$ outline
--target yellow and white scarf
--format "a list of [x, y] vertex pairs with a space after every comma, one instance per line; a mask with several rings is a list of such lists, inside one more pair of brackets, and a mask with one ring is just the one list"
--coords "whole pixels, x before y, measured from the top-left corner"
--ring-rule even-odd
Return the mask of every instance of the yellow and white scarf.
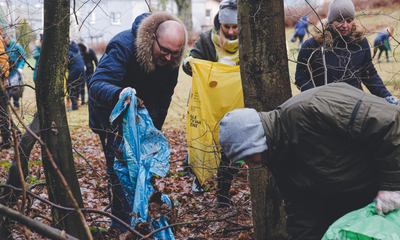
[[212, 40], [216, 50], [217, 56], [217, 61], [221, 63], [233, 66], [235, 66], [239, 65], [239, 56], [238, 39], [233, 40], [229, 40], [229, 42], [223, 50], [220, 45], [220, 37], [217, 32], [215, 28], [213, 28], [212, 35]]

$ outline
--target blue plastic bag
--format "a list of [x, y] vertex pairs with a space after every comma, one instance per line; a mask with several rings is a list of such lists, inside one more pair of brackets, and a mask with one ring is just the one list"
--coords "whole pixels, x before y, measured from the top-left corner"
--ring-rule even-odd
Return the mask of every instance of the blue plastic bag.
[[[154, 190], [150, 182], [150, 180], [154, 174], [164, 177], [169, 170], [169, 164], [170, 150], [166, 139], [159, 130], [154, 127], [152, 120], [146, 108], [136, 108], [137, 99], [132, 89], [128, 89], [123, 94], [110, 115], [111, 123], [123, 113], [123, 139], [119, 148], [123, 150], [122, 160], [115, 159], [114, 164], [114, 169], [119, 178], [129, 203], [132, 207], [133, 216], [131, 225], [133, 228], [137, 222], [149, 222], [154, 230], [169, 225], [163, 216], [158, 219], [148, 219], [148, 199]], [[171, 229], [170, 228], [159, 232], [153, 236], [157, 239], [175, 239]], [[162, 197], [163, 202], [172, 206], [168, 196], [163, 194]], [[127, 97], [131, 97], [131, 104], [128, 106], [124, 101]]]

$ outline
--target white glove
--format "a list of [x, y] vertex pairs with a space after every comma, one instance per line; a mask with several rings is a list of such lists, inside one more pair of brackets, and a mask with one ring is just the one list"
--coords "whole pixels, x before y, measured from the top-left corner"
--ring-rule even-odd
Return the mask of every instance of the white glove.
[[378, 214], [383, 216], [385, 214], [392, 211], [400, 208], [400, 191], [378, 191], [378, 193], [376, 199], [376, 209]]
[[22, 75], [23, 71], [21, 68], [19, 68], [17, 69], [20, 74]]
[[130, 87], [127, 87], [125, 88], [121, 91], [119, 95], [119, 99], [122, 97], [123, 93], [129, 89], [132, 89], [135, 95], [136, 95], [136, 90], [135, 89]]
[[397, 105], [399, 105], [399, 99], [397, 97], [393, 96], [388, 96], [384, 98], [386, 99], [385, 100], [392, 104]]

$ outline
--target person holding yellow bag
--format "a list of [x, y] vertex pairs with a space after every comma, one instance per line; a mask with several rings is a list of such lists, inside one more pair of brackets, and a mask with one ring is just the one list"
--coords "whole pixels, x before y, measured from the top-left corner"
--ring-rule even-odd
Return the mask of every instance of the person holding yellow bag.
[[[233, 66], [239, 66], [238, 33], [237, 8], [237, 0], [223, 0], [220, 4], [219, 10], [214, 19], [214, 27], [207, 31], [201, 33], [190, 52], [190, 56], [184, 60], [182, 66], [185, 73], [192, 76], [192, 69], [189, 63], [189, 59], [193, 58], [217, 62]], [[229, 160], [222, 152], [221, 163], [218, 169], [217, 175], [218, 179], [218, 185], [217, 198], [219, 207], [231, 206], [231, 201], [229, 197], [229, 192], [234, 173], [235, 175], [238, 171], [231, 167]], [[205, 192], [204, 191], [196, 176], [193, 182], [192, 192], [199, 193]]]

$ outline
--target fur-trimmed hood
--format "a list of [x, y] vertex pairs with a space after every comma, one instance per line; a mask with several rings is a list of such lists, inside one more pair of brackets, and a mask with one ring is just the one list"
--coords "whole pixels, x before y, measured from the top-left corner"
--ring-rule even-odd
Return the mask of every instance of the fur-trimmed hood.
[[[154, 40], [152, 37], [158, 26], [163, 22], [170, 20], [176, 21], [180, 23], [183, 27], [185, 35], [185, 39], [183, 49], [182, 51], [184, 52], [187, 45], [187, 32], [185, 27], [181, 20], [174, 16], [168, 13], [164, 12], [156, 12], [149, 15], [142, 20], [138, 26], [136, 20], [132, 27], [132, 31], [135, 36], [136, 34], [136, 48], [137, 60], [144, 71], [148, 73], [154, 71], [157, 65], [153, 61], [153, 57], [152, 53]], [[183, 59], [183, 55], [178, 58], [172, 61], [169, 65], [170, 67], [175, 68], [179, 67]]]
[[[325, 46], [329, 46], [334, 45], [335, 41], [336, 41], [342, 37], [337, 34], [336, 34], [332, 28], [332, 24], [325, 23], [323, 26], [324, 31], [319, 27], [314, 28], [313, 33], [314, 31], [314, 39], [321, 45], [325, 43]], [[352, 31], [349, 36], [347, 36], [343, 38], [346, 42], [351, 43], [349, 42], [356, 44], [364, 39], [365, 37], [364, 31], [362, 31], [360, 26], [356, 23], [354, 23]]]

